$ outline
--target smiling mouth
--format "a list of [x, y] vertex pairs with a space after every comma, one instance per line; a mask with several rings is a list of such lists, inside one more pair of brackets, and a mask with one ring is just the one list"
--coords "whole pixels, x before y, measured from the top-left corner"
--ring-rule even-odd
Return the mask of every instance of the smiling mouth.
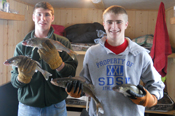
[[40, 25], [46, 25], [46, 23], [40, 23]]
[[110, 33], [116, 34], [120, 32], [121, 31], [110, 31]]
[[120, 32], [120, 30], [110, 30], [110, 32], [114, 32], [115, 33]]

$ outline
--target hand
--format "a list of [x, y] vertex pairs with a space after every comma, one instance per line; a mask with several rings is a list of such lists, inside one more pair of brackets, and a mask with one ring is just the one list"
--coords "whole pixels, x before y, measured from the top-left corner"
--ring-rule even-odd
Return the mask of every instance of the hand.
[[136, 104], [145, 106], [146, 107], [151, 107], [157, 104], [157, 100], [156, 96], [153, 95], [148, 92], [143, 86], [139, 85], [137, 86], [139, 90], [140, 89], [143, 93], [144, 94], [139, 94], [135, 93], [131, 90], [129, 90], [126, 92], [132, 96], [128, 96], [132, 101], [132, 102]]
[[18, 80], [21, 82], [26, 84], [30, 82], [33, 75], [34, 75], [36, 67], [37, 64], [33, 60], [26, 57], [22, 59], [18, 64], [18, 72], [19, 72], [18, 76]]
[[49, 64], [50, 68], [54, 70], [55, 69], [57, 69], [60, 65], [61, 67], [62, 62], [63, 63], [62, 59], [59, 54], [55, 47], [51, 42], [50, 40], [46, 40], [46, 41], [42, 43], [43, 48], [40, 48], [38, 51], [39, 54], [42, 59], [48, 64]]
[[72, 97], [78, 98], [84, 95], [83, 90], [83, 84], [79, 82], [81, 81], [76, 80], [78, 81], [74, 80], [76, 81], [68, 82], [67, 85], [66, 90], [67, 94], [68, 94]]

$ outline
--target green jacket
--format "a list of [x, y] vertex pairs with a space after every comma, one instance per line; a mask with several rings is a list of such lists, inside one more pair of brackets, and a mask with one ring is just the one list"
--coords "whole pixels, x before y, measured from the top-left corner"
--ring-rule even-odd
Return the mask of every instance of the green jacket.
[[[20, 43], [18, 43], [15, 49], [14, 56], [22, 55], [27, 56], [28, 56], [34, 60], [38, 61], [41, 64], [42, 68], [42, 69], [46, 70], [52, 74], [52, 75], [47, 82], [42, 74], [39, 71], [34, 74], [29, 84], [25, 84], [18, 81], [17, 76], [18, 76], [18, 72], [17, 67], [12, 66], [13, 70], [11, 72], [11, 81], [12, 85], [16, 88], [18, 88], [18, 98], [19, 102], [20, 102], [27, 105], [35, 107], [40, 107], [40, 108], [52, 105], [53, 104], [57, 103], [63, 100], [67, 97], [67, 93], [66, 93], [64, 88], [61, 88], [54, 85], [50, 83], [51, 78], [58, 78], [62, 77], [75, 76], [75, 74], [78, 63], [77, 59], [73, 60], [66, 52], [59, 52], [60, 55], [62, 59], [65, 64], [65, 67], [60, 71], [59, 72], [55, 70], [50, 69], [49, 65], [44, 62], [40, 57], [37, 51], [39, 49], [35, 48], [34, 51], [32, 47], [23, 46], [21, 41]], [[49, 30], [48, 38], [59, 41], [64, 45], [69, 48], [72, 49], [71, 45], [68, 39], [62, 36], [61, 36], [54, 34], [54, 30], [51, 26], [50, 32]], [[24, 40], [34, 37], [34, 31], [33, 29], [24, 39]]]

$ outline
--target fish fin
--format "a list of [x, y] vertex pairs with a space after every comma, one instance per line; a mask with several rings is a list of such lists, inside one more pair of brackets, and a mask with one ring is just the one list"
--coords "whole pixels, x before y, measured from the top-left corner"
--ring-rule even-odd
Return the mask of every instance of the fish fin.
[[[61, 42], [53, 40], [51, 40], [52, 44], [54, 45], [56, 43], [58, 43], [59, 46], [63, 46], [64, 48], [64, 46]], [[57, 49], [58, 52], [62, 52], [62, 50], [61, 49]], [[55, 46], [55, 47], [56, 47], [57, 46]]]
[[[39, 55], [40, 56], [39, 60], [42, 60], [42, 57]], [[39, 53], [39, 51], [37, 49], [38, 55]]]
[[77, 80], [84, 82], [86, 82], [86, 79], [84, 77], [78, 76], [74, 76], [76, 77], [69, 77], [69, 78]]
[[95, 94], [95, 90], [94, 87], [92, 88], [90, 88], [93, 93]]
[[[64, 48], [69, 49], [67, 50], [65, 51], [70, 55], [73, 60], [75, 59], [75, 55], [79, 55], [77, 53], [63, 45], [61, 42], [57, 41], [51, 41], [54, 43], [52, 44], [57, 43]], [[57, 51], [62, 52], [62, 50], [58, 49], [57, 50]], [[63, 49], [63, 51], [64, 51], [64, 50]], [[68, 51], [70, 52], [67, 52]]]
[[62, 52], [62, 50], [57, 49], [58, 52]]
[[90, 84], [87, 84], [91, 87], [90, 88], [94, 89], [95, 88], [94, 85]]
[[77, 53], [72, 50], [71, 49], [69, 53], [68, 53], [74, 61], [75, 58], [75, 55], [79, 55]]
[[139, 94], [143, 94], [144, 93], [140, 90], [139, 89]]
[[41, 64], [39, 62], [35, 61], [37, 64], [37, 66], [40, 68], [38, 70], [40, 71], [46, 80], [48, 80], [50, 75], [51, 77], [52, 75], [52, 74], [42, 69]]
[[52, 74], [44, 70], [42, 73], [45, 79], [48, 80], [50, 75], [51, 77], [52, 75]]
[[51, 81], [50, 81], [53, 85], [58, 86], [59, 86], [57, 82], [52, 78], [51, 77]]
[[40, 63], [37, 61], [35, 61], [40, 68], [42, 67]]
[[119, 92], [121, 93], [126, 97], [130, 96], [131, 95], [126, 92]]
[[33, 47], [32, 51], [35, 51], [33, 50], [37, 47]]
[[87, 85], [91, 88], [88, 88], [93, 92], [91, 93], [95, 93], [94, 87], [95, 89], [94, 85], [90, 84]]
[[96, 112], [98, 115], [98, 112], [102, 114], [104, 114], [104, 110], [101, 104], [99, 103], [97, 103], [96, 106], [97, 112]]

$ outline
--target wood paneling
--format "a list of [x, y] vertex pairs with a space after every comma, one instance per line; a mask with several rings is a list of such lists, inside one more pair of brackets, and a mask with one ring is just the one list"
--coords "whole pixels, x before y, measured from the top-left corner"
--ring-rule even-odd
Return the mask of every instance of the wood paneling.
[[[168, 66], [167, 70], [166, 81], [168, 94], [175, 102], [175, 83], [174, 85], [175, 79], [175, 54], [172, 54], [168, 59]], [[173, 8], [170, 8], [166, 10], [166, 21], [169, 37], [171, 46], [174, 48], [175, 48], [175, 35], [174, 30], [175, 32], [175, 26], [174, 24], [170, 24], [170, 19], [173, 18], [174, 14]]]
[[173, 100], [174, 102], [175, 100], [175, 91], [174, 93], [175, 89], [175, 83], [174, 85], [175, 79], [175, 70], [174, 72], [175, 68], [175, 57], [173, 58], [168, 58], [168, 65], [166, 78], [166, 82], [168, 94]]
[[174, 17], [170, 19], [170, 24], [175, 24], [175, 17]]
[[24, 15], [21, 15], [12, 13], [8, 13], [0, 11], [0, 19], [4, 19], [13, 20], [19, 20], [23, 21], [25, 19]]
[[[9, 66], [4, 66], [2, 63], [7, 59], [13, 56], [14, 51], [16, 44], [23, 40], [27, 33], [34, 28], [34, 25], [32, 20], [33, 6], [31, 5], [20, 2], [16, 2], [19, 0], [9, 0], [10, 4], [10, 8], [15, 10], [19, 12], [19, 14], [24, 15], [25, 15], [25, 20], [23, 21], [7, 20], [1, 20], [0, 18], [0, 30], [1, 28], [0, 37], [1, 35], [0, 41], [1, 39], [0, 48], [0, 53], [4, 56], [0, 58], [1, 65], [0, 70], [0, 85], [4, 84], [10, 81], [11, 72], [11, 67]], [[55, 19], [53, 23], [53, 24], [62, 25], [66, 27], [76, 24], [85, 23], [91, 23], [98, 22], [102, 24], [103, 24], [102, 15], [104, 9], [100, 9], [90, 8], [89, 9], [85, 8], [55, 8]], [[126, 31], [126, 36], [131, 38], [132, 39], [145, 34], [154, 34], [155, 24], [157, 16], [157, 11], [145, 10], [127, 10], [129, 18], [129, 25]], [[79, 71], [82, 68], [78, 68]], [[80, 65], [82, 65], [81, 62]]]
[[135, 29], [135, 23], [136, 19], [134, 18], [136, 18], [136, 14], [135, 11], [131, 10], [127, 10], [128, 16], [128, 21], [129, 23], [125, 33], [127, 37], [131, 38], [132, 40], [135, 36], [135, 31], [136, 27]]
[[171, 46], [174, 48], [175, 48], [175, 32], [174, 34], [175, 30], [174, 32], [175, 28], [175, 25], [174, 24], [170, 24], [170, 19], [173, 18], [174, 14], [173, 8], [168, 8], [170, 9], [166, 10], [166, 22], [169, 35], [170, 41]]
[[149, 16], [148, 21], [148, 29], [147, 27], [148, 31], [147, 29], [147, 34], [154, 34], [156, 22], [157, 21], [157, 17], [158, 11], [152, 11], [150, 12], [149, 10], [148, 14], [148, 18]]
[[86, 9], [74, 8], [56, 8], [55, 11], [55, 19], [53, 23], [54, 24], [62, 25], [66, 27], [76, 24], [85, 23], [90, 23], [97, 22], [102, 23], [102, 14], [103, 10], [101, 9], [88, 9], [84, 8]]
[[[104, 10], [102, 9], [92, 9], [69, 8], [60, 8], [55, 9], [55, 19], [53, 23], [54, 24], [62, 25], [66, 27], [76, 24], [87, 23], [91, 23], [98, 22], [102, 24], [103, 24], [102, 14]], [[127, 10], [129, 18], [129, 23], [128, 27], [126, 31], [126, 36], [131, 38], [131, 39], [147, 34], [154, 34], [155, 27], [157, 15], [157, 11], [153, 10], [147, 10], [149, 11], [143, 10]]]
[[0, 53], [2, 57], [0, 57], [0, 85], [4, 84], [10, 81], [11, 77], [11, 73], [10, 73], [12, 69], [11, 66], [7, 66], [3, 65], [3, 62], [7, 59], [13, 56], [15, 47], [17, 43], [18, 43], [23, 40], [23, 39], [26, 35], [32, 29], [34, 25], [32, 19], [31, 21], [32, 17], [33, 6], [30, 6], [26, 4], [21, 3], [11, 0], [9, 0], [10, 5], [10, 9], [12, 9], [18, 11], [20, 15], [25, 15], [25, 17], [24, 21], [8, 20], [0, 19]]
[[148, 30], [148, 24], [149, 16], [148, 18], [149, 14], [148, 16], [148, 11], [136, 11], [136, 15], [135, 26], [135, 35], [140, 36], [147, 34]]

